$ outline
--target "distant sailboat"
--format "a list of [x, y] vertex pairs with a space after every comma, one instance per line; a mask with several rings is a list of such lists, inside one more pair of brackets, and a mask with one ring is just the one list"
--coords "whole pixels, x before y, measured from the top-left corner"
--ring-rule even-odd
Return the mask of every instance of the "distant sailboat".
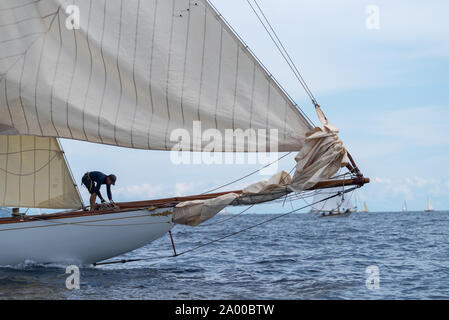
[[427, 200], [427, 210], [426, 208], [425, 212], [433, 212], [435, 211], [431, 204], [429, 197]]
[[363, 205], [362, 211], [360, 212], [368, 213], [369, 212], [366, 202], [364, 202]]
[[311, 213], [318, 213], [317, 218], [328, 217], [349, 217], [356, 209], [351, 201], [350, 197], [346, 197], [343, 193], [341, 197], [334, 197], [323, 202], [323, 200], [334, 194], [342, 191], [342, 188], [332, 188], [327, 191], [317, 191], [312, 202], [317, 203], [312, 206]]
[[406, 201], [404, 201], [402, 209], [402, 212], [408, 212], [408, 210]]

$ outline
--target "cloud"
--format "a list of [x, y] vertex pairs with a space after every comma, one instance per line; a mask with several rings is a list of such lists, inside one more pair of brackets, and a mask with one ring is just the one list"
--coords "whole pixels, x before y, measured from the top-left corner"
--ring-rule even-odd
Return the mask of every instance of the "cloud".
[[422, 178], [416, 176], [409, 178], [405, 178], [404, 180], [407, 185], [416, 187], [421, 188], [435, 185], [439, 184], [439, 181], [437, 179], [429, 178]]
[[449, 187], [449, 181], [445, 181], [444, 179], [426, 178], [415, 176], [411, 177], [399, 178], [398, 179], [379, 177], [375, 177], [371, 180], [373, 185], [381, 185], [376, 190], [386, 196], [404, 196], [408, 200], [413, 199], [418, 196], [420, 197], [428, 195], [435, 196], [443, 196], [448, 194], [444, 187]]
[[386, 178], [374, 177], [373, 180], [374, 183], [385, 184], [392, 184], [392, 180], [390, 178]]
[[403, 139], [419, 145], [430, 146], [449, 144], [449, 136], [447, 133], [447, 129], [449, 118], [449, 111], [447, 107], [428, 106], [426, 107], [409, 108], [405, 109], [392, 108], [393, 111], [388, 111], [372, 115], [368, 129], [380, 136], [393, 137], [396, 139]]
[[195, 183], [186, 183], [180, 182], [182, 183], [176, 183], [175, 186], [175, 192], [176, 196], [185, 196], [192, 192], [194, 189], [195, 191]]
[[380, 109], [376, 112], [356, 109], [354, 117], [365, 121], [355, 121], [351, 118], [345, 118], [337, 115], [335, 121], [342, 130], [340, 136], [351, 152], [358, 159], [385, 159], [392, 155], [403, 155], [404, 159], [411, 157], [402, 167], [419, 160], [421, 167], [427, 167], [431, 169], [438, 168], [449, 160], [445, 148], [449, 148], [449, 135], [447, 131], [449, 120], [449, 106], [428, 106], [405, 108], [401, 108], [394, 106], [387, 108]]
[[[421, 80], [411, 74], [410, 62], [435, 57], [447, 59], [449, 55], [449, 45], [447, 38], [449, 27], [447, 16], [449, 5], [448, 1], [433, 1], [431, 5], [427, 2], [415, 0], [407, 1], [395, 1], [379, 0], [374, 2], [380, 9], [380, 30], [370, 30], [366, 28], [366, 6], [374, 4], [370, 0], [356, 0], [341, 1], [325, 0], [311, 1], [281, 0], [277, 1], [267, 0], [258, 1], [274, 27], [314, 93], [319, 94], [357, 88], [370, 88], [382, 86], [400, 85]], [[286, 87], [287, 91], [296, 97], [304, 97], [288, 67], [282, 59], [260, 23], [246, 3], [237, 10], [235, 1], [221, 1], [215, 0], [214, 3], [224, 16], [265, 64]]]

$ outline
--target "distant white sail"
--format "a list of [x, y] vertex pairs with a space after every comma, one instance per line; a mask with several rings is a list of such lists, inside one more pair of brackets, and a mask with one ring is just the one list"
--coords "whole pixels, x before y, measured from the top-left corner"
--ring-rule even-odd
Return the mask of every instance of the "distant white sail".
[[365, 213], [369, 212], [366, 202], [364, 202], [363, 205], [362, 212], [366, 212]]
[[427, 201], [427, 209], [424, 211], [429, 212], [435, 211], [434, 210], [434, 209], [431, 203], [430, 198], [428, 198]]
[[402, 209], [403, 212], [408, 212], [408, 210], [406, 201], [404, 201]]
[[344, 212], [348, 209], [353, 211], [355, 209], [349, 194], [342, 195], [334, 197], [324, 201], [323, 200], [332, 196], [342, 191], [342, 188], [332, 188], [328, 189], [321, 190], [316, 192], [313, 199], [313, 203], [316, 203], [312, 207], [311, 211], [316, 213], [321, 212]]

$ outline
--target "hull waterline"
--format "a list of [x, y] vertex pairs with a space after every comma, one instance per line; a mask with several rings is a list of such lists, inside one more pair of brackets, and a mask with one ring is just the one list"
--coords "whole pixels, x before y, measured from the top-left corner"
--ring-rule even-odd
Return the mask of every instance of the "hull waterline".
[[20, 221], [13, 223], [6, 223], [0, 224], [0, 265], [16, 265], [29, 261], [42, 263], [90, 264], [120, 255], [143, 246], [159, 238], [172, 229], [172, 208], [161, 208], [156, 210], [141, 209], [95, 215], [84, 215], [80, 216], [54, 219], [45, 219], [34, 218], [35, 221]]
[[349, 217], [352, 213], [353, 212], [349, 212], [345, 213], [331, 214], [321, 215], [316, 216], [319, 218], [342, 218]]

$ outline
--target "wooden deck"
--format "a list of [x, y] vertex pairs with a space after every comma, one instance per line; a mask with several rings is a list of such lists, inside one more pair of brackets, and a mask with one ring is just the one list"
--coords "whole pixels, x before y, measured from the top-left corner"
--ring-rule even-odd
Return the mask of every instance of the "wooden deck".
[[[79, 217], [97, 215], [102, 215], [120, 212], [126, 212], [138, 210], [162, 208], [172, 208], [181, 202], [196, 200], [205, 200], [215, 198], [230, 193], [242, 194], [242, 190], [235, 190], [233, 191], [196, 195], [181, 197], [176, 197], [160, 199], [128, 202], [122, 202], [116, 203], [117, 207], [91, 211], [78, 210], [72, 211], [60, 212], [52, 214], [32, 215], [27, 215], [19, 217], [10, 217], [0, 218], [0, 225], [3, 224], [20, 223], [37, 221], [58, 219]], [[339, 180], [333, 180], [318, 182], [313, 188], [307, 189], [310, 190], [330, 188], [340, 186], [362, 186], [365, 184], [370, 182], [370, 178], [359, 177], [359, 178]]]

